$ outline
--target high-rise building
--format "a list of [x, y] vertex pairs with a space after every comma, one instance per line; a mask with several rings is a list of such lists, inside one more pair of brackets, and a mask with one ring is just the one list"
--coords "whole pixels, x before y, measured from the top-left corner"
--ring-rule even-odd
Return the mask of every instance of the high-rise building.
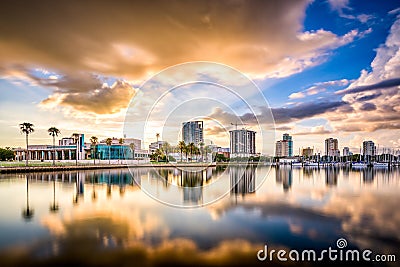
[[333, 157], [340, 156], [340, 152], [338, 148], [338, 140], [333, 138], [329, 138], [325, 140], [325, 155]]
[[284, 135], [283, 133], [283, 139], [281, 140], [286, 141], [288, 141], [288, 155], [289, 157], [293, 156], [293, 143], [292, 136], [288, 135], [290, 134], [285, 133]]
[[286, 140], [280, 140], [276, 142], [276, 157], [285, 157], [289, 156], [289, 142]]
[[283, 133], [283, 139], [276, 142], [276, 153], [275, 153], [277, 157], [289, 157], [293, 156], [293, 143], [292, 136], [288, 135], [290, 134], [285, 133], [284, 135]]
[[239, 130], [232, 130], [228, 133], [230, 133], [230, 149], [231, 157], [245, 157], [256, 154], [255, 141], [255, 136], [256, 132], [250, 130], [243, 129]]
[[347, 156], [345, 157], [350, 156], [352, 155], [352, 151], [351, 153], [349, 147], [344, 147], [343, 150], [343, 156]]
[[364, 141], [363, 144], [363, 155], [366, 156], [373, 156], [375, 155], [375, 151], [376, 151], [375, 145], [373, 141]]
[[183, 122], [182, 125], [182, 130], [183, 140], [186, 144], [193, 143], [198, 146], [200, 143], [204, 143], [203, 130], [203, 121], [190, 121], [188, 122]]
[[313, 155], [313, 153], [314, 149], [310, 147], [306, 147], [308, 148], [303, 148], [302, 151], [302, 156], [305, 157], [312, 157]]

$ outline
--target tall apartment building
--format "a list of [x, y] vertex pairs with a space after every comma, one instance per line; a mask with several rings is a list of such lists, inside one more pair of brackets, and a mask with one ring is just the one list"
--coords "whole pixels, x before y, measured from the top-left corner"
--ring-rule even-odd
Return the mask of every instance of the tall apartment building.
[[230, 133], [230, 149], [231, 157], [248, 157], [248, 156], [256, 154], [255, 140], [255, 136], [256, 132], [250, 130], [242, 129], [240, 130], [232, 130], [228, 133]]
[[286, 141], [288, 142], [288, 155], [289, 157], [293, 156], [293, 143], [292, 136], [288, 135], [290, 134], [285, 133], [284, 135], [283, 133], [283, 139], [281, 140]]
[[373, 141], [363, 141], [363, 155], [366, 156], [374, 156], [376, 151], [376, 149], [375, 145]]
[[343, 154], [341, 155], [348, 157], [346, 156], [351, 156], [352, 154], [350, 151], [349, 147], [344, 147], [343, 150]]
[[280, 140], [276, 142], [276, 157], [285, 157], [289, 156], [289, 142], [285, 140]]
[[338, 148], [338, 140], [333, 138], [327, 138], [325, 141], [325, 155], [328, 156], [334, 157], [336, 156], [340, 156], [340, 152]]
[[284, 135], [283, 133], [283, 139], [276, 142], [276, 150], [275, 155], [278, 157], [289, 157], [293, 156], [293, 143], [292, 136], [288, 135], [290, 134], [285, 133]]
[[186, 144], [193, 143], [198, 146], [200, 143], [204, 143], [203, 128], [203, 121], [190, 121], [188, 122], [183, 122], [182, 125], [182, 132], [183, 140]]

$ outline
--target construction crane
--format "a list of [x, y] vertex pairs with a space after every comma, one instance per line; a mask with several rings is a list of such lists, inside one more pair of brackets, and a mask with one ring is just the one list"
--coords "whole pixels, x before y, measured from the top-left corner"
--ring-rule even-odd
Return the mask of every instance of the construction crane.
[[237, 121], [234, 123], [232, 123], [230, 124], [235, 126], [235, 130], [237, 130], [237, 126], [240, 125], [248, 125], [244, 123], [238, 123]]

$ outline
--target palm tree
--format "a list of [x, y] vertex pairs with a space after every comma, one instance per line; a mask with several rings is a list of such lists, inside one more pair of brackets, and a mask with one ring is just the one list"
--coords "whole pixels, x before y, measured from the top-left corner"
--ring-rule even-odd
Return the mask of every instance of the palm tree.
[[119, 151], [119, 159], [121, 159], [121, 149], [123, 142], [124, 144], [124, 139], [122, 138], [120, 138], [119, 141], [120, 146]]
[[164, 152], [166, 156], [166, 162], [168, 162], [168, 158], [170, 150], [171, 150], [171, 146], [168, 142], [164, 142], [161, 148], [162, 152]]
[[26, 166], [28, 166], [29, 155], [28, 140], [28, 136], [29, 134], [34, 132], [34, 125], [30, 123], [26, 122], [22, 122], [24, 123], [19, 124], [21, 132], [21, 133], [25, 133], [26, 137]]
[[206, 162], [208, 162], [208, 154], [212, 152], [212, 150], [210, 146], [208, 144], [205, 148], [204, 153], [205, 151], [206, 157]]
[[111, 154], [111, 150], [112, 138], [107, 138], [106, 141], [107, 146], [108, 144], [109, 150], [109, 164], [111, 164], [110, 161]]
[[78, 146], [79, 134], [77, 133], [73, 133], [72, 136], [73, 140], [74, 139], [76, 146], [75, 156], [76, 160], [76, 165], [78, 165]]
[[201, 155], [201, 159], [203, 163], [204, 161], [203, 155], [204, 153], [204, 144], [205, 146], [204, 142], [200, 142], [199, 144], [200, 148], [200, 151], [199, 151]]
[[161, 134], [157, 133], [156, 134], [157, 146], [158, 144], [158, 143], [160, 135]]
[[181, 157], [181, 161], [182, 163], [182, 158], [183, 150], [185, 149], [186, 145], [184, 141], [180, 141], [178, 144], [178, 147], [180, 151]]
[[188, 154], [190, 150], [189, 145], [185, 145], [184, 149], [182, 150], [185, 152], [186, 162], [188, 162]]
[[93, 152], [94, 166], [95, 164], [96, 150], [96, 146], [98, 142], [98, 138], [96, 136], [92, 136], [90, 139], [91, 144], [93, 147]]
[[57, 136], [61, 133], [59, 129], [55, 127], [50, 127], [48, 130], [49, 136], [50, 134], [53, 138], [53, 166], [55, 166], [55, 152], [56, 154], [55, 147], [55, 136]]
[[192, 142], [190, 143], [189, 143], [188, 147], [190, 152], [191, 160], [192, 162], [193, 158], [193, 152], [195, 152], [196, 147], [194, 143]]

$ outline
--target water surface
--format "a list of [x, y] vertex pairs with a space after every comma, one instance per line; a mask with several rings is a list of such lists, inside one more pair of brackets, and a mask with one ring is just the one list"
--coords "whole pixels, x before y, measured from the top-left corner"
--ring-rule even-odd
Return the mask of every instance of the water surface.
[[[316, 169], [282, 167], [278, 168], [260, 167], [240, 167], [230, 166], [187, 172], [172, 168], [147, 169], [138, 167], [131, 174], [128, 169], [17, 174], [1, 175], [0, 182], [0, 266], [53, 265], [155, 266], [166, 265], [196, 266], [200, 265], [223, 266], [266, 264], [257, 260], [256, 253], [266, 245], [275, 249], [312, 249], [320, 250], [335, 246], [337, 238], [345, 238], [350, 248], [370, 249], [375, 253], [399, 255], [400, 239], [400, 193], [400, 170], [363, 169], [359, 170], [334, 168]], [[141, 190], [144, 185], [152, 190], [152, 194], [182, 204], [185, 208], [172, 207], [161, 203]], [[224, 193], [228, 189], [224, 198], [210, 205], [206, 205], [212, 197]], [[261, 187], [256, 187], [265, 176], [266, 178]], [[199, 208], [187, 208], [199, 205], [205, 205]], [[220, 186], [206, 187], [212, 184]]]

